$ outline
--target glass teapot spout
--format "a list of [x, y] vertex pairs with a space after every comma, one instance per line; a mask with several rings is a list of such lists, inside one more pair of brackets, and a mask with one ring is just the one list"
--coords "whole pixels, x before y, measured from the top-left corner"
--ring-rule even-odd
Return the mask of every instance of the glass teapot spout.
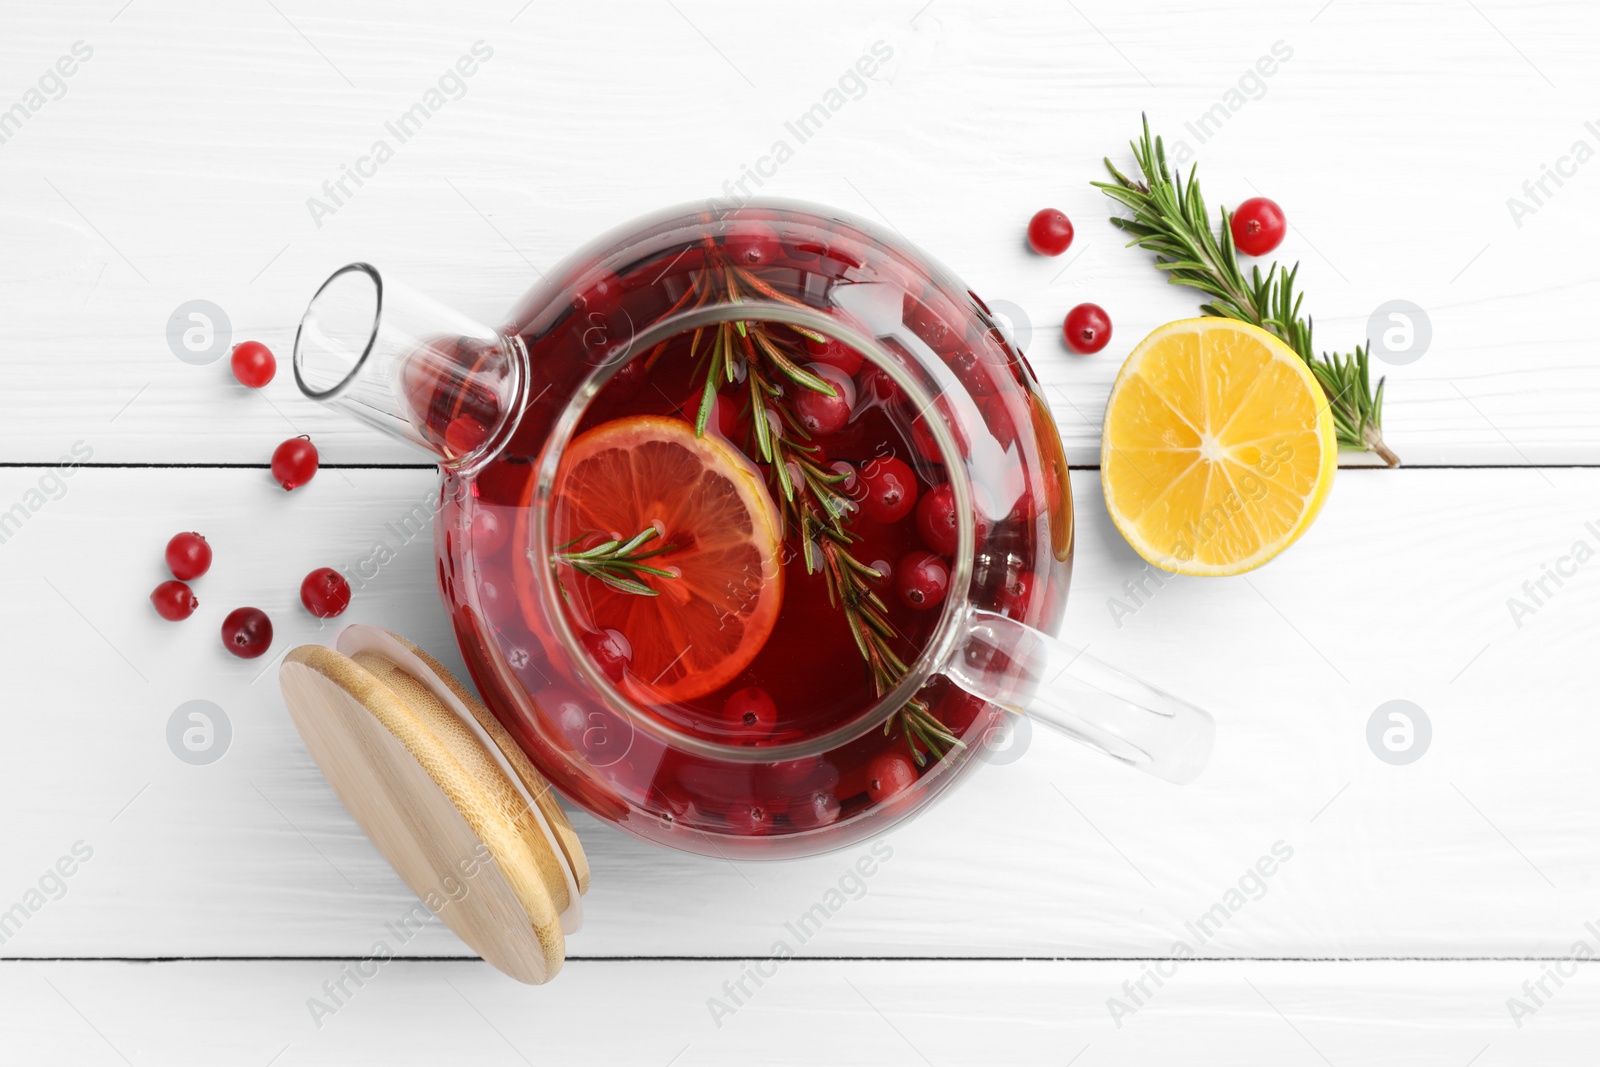
[[306, 396], [331, 405], [401, 440], [423, 448], [447, 465], [465, 468], [498, 452], [514, 431], [522, 409], [527, 380], [526, 352], [519, 338], [504, 335], [384, 276], [368, 263], [352, 263], [334, 272], [311, 299], [297, 332], [292, 360], [296, 383]]

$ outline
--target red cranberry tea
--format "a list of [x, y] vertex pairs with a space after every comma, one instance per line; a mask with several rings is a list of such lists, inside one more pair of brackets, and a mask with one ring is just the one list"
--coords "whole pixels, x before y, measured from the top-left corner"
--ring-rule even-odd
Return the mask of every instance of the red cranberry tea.
[[[416, 423], [445, 456], [464, 456], [504, 431], [498, 453], [466, 477], [446, 471], [440, 574], [470, 671], [496, 714], [564, 793], [641, 836], [700, 851], [808, 852], [817, 846], [800, 835], [829, 828], [829, 845], [846, 844], [932, 794], [922, 787], [962, 768], [998, 712], [939, 678], [871, 722], [862, 716], [907, 677], [928, 677], [919, 661], [955, 599], [1051, 628], [1060, 620], [1071, 544], [1070, 503], [1056, 433], [1027, 369], [974, 298], [933, 267], [845, 220], [765, 207], [718, 219], [704, 214], [666, 216], [621, 243], [613, 238], [528, 295], [507, 332], [527, 348], [525, 401], [508, 431], [499, 364], [516, 354], [469, 340], [433, 345], [426, 372], [404, 376]], [[884, 364], [894, 363], [938, 400], [917, 406]], [[971, 556], [961, 561], [961, 497], [973, 500]], [[848, 334], [875, 339], [871, 355], [824, 328], [836, 318]], [[929, 420], [938, 418], [956, 447], [942, 451]], [[556, 471], [541, 490], [540, 464]], [[728, 308], [758, 304], [747, 319]]]

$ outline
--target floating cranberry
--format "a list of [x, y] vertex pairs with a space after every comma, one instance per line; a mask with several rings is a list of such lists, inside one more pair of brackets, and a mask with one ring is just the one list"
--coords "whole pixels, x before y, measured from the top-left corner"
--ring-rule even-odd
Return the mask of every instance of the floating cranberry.
[[309, 572], [302, 582], [300, 590], [301, 602], [308, 612], [319, 618], [332, 618], [344, 613], [351, 600], [351, 588], [344, 576], [331, 567], [322, 567]]
[[977, 352], [970, 348], [962, 347], [945, 356], [945, 360], [964, 387], [976, 397], [985, 397], [995, 392], [995, 384], [989, 370]]
[[905, 395], [899, 384], [882, 368], [875, 364], [866, 366], [861, 373], [862, 394], [885, 403], [901, 402]]
[[831, 789], [809, 791], [793, 799], [787, 809], [787, 816], [791, 824], [799, 830], [815, 829], [835, 823], [841, 814], [841, 803]]
[[1074, 228], [1069, 218], [1061, 211], [1054, 209], [1042, 209], [1031, 218], [1027, 230], [1028, 245], [1037, 253], [1047, 256], [1057, 256], [1069, 249], [1074, 237]]
[[812, 437], [832, 435], [848, 425], [855, 403], [855, 389], [851, 378], [840, 368], [822, 364], [813, 364], [810, 369], [834, 388], [835, 393], [831, 396], [810, 388], [798, 387], [794, 402], [795, 413], [801, 425]]
[[809, 756], [765, 765], [760, 770], [759, 783], [764, 787], [764, 791], [778, 795], [790, 794], [807, 788], [831, 790], [839, 781], [839, 771], [832, 763], [819, 756]]
[[861, 369], [865, 361], [864, 356], [858, 351], [841, 341], [830, 338], [820, 342], [811, 337], [805, 337], [805, 347], [814, 362], [831, 365], [840, 369], [847, 375], [854, 377]]
[[594, 322], [587, 318], [587, 313], [592, 312], [603, 314], [610, 311], [621, 297], [623, 285], [617, 275], [609, 271], [599, 271], [573, 298], [574, 309], [579, 313], [576, 323], [584, 327], [594, 326]]
[[578, 751], [595, 767], [608, 767], [618, 762], [631, 748], [634, 740], [632, 726], [610, 710], [602, 707], [582, 709], [583, 723], [574, 740]]
[[758, 740], [768, 737], [777, 725], [778, 710], [775, 701], [766, 690], [756, 686], [751, 686], [735, 691], [726, 699], [723, 709], [723, 720], [729, 730], [744, 740]]
[[1013, 419], [1007, 399], [1001, 395], [995, 395], [984, 399], [981, 404], [981, 410], [986, 426], [1003, 449], [1008, 449], [1017, 441], [1016, 424]]
[[571, 750], [577, 747], [587, 726], [587, 711], [581, 700], [568, 690], [558, 686], [548, 686], [537, 691], [533, 696], [534, 703], [541, 717], [555, 725], [555, 740], [563, 747]]
[[725, 813], [725, 820], [729, 830], [736, 834], [747, 836], [760, 836], [770, 833], [773, 827], [774, 813], [768, 805], [759, 800], [741, 799], [728, 807]]
[[235, 346], [231, 354], [230, 363], [233, 374], [240, 383], [251, 389], [259, 389], [268, 384], [275, 376], [276, 362], [272, 353], [265, 345], [255, 341], [245, 341]]
[[201, 534], [194, 532], [185, 532], [172, 536], [165, 549], [165, 560], [174, 577], [183, 581], [190, 581], [202, 576], [207, 572], [211, 564], [213, 555], [211, 547]]
[[632, 658], [632, 646], [621, 632], [614, 629], [588, 631], [582, 635], [581, 641], [593, 661], [613, 683], [620, 682]]
[[480, 447], [488, 435], [488, 430], [481, 421], [470, 415], [459, 415], [449, 421], [444, 434], [444, 443], [449, 456], [460, 457], [469, 455]]
[[509, 574], [500, 566], [479, 561], [477, 565], [474, 584], [478, 595], [478, 607], [491, 622], [502, 623], [517, 617], [519, 605]]
[[952, 486], [948, 483], [942, 483], [921, 496], [916, 509], [916, 520], [918, 531], [925, 545], [933, 551], [945, 556], [952, 556], [958, 547], [960, 525]]
[[902, 557], [895, 570], [894, 582], [897, 595], [906, 606], [916, 610], [927, 610], [938, 606], [945, 598], [949, 584], [949, 568], [943, 558], [930, 552], [914, 551]]
[[510, 522], [501, 516], [499, 509], [481, 503], [474, 509], [470, 524], [470, 540], [474, 551], [480, 559], [492, 556], [502, 548], [509, 537]]
[[771, 227], [758, 223], [741, 224], [739, 229], [723, 237], [723, 248], [730, 260], [737, 266], [751, 268], [773, 265], [783, 256], [783, 247], [779, 235]]
[[225, 617], [221, 627], [221, 635], [224, 646], [231, 653], [239, 658], [250, 659], [257, 658], [267, 651], [273, 639], [273, 627], [267, 615], [256, 607], [242, 607], [234, 610]]
[[163, 618], [170, 621], [178, 621], [188, 618], [198, 606], [198, 601], [191, 589], [185, 582], [177, 580], [170, 580], [159, 583], [149, 597], [158, 614]]
[[306, 435], [284, 441], [274, 450], [271, 461], [271, 472], [274, 479], [287, 491], [291, 491], [309, 482], [317, 472], [319, 464], [318, 451]]
[[962, 345], [964, 330], [955, 325], [962, 320], [954, 307], [940, 295], [931, 291], [922, 301], [907, 293], [903, 307], [903, 320], [916, 336], [925, 342], [933, 352], [943, 355], [953, 352]]
[[1063, 337], [1069, 348], [1078, 354], [1091, 354], [1102, 350], [1110, 340], [1112, 329], [1111, 319], [1100, 306], [1090, 303], [1083, 303], [1072, 308], [1065, 318], [1063, 326]]
[[898, 751], [891, 751], [875, 757], [868, 766], [867, 793], [873, 803], [883, 803], [909, 788], [917, 780], [917, 771], [914, 763], [910, 757]]
[[912, 442], [918, 453], [930, 463], [943, 463], [943, 457], [939, 444], [928, 424], [925, 414], [919, 414], [912, 420]]
[[1013, 574], [1000, 591], [998, 607], [1001, 612], [1016, 618], [1025, 618], [1032, 596], [1034, 580], [1032, 573], [1023, 571]]
[[1280, 207], [1273, 201], [1264, 197], [1253, 197], [1240, 204], [1230, 219], [1230, 229], [1235, 245], [1240, 252], [1249, 256], [1263, 256], [1273, 251], [1281, 244], [1286, 232], [1286, 218]]
[[704, 824], [706, 815], [700, 800], [677, 783], [669, 782], [657, 786], [653, 791], [653, 800], [662, 822], [667, 829]]
[[866, 492], [860, 503], [864, 513], [874, 521], [885, 524], [897, 522], [911, 512], [915, 505], [918, 491], [914, 473], [908, 464], [896, 457], [873, 457], [861, 467], [860, 477]]

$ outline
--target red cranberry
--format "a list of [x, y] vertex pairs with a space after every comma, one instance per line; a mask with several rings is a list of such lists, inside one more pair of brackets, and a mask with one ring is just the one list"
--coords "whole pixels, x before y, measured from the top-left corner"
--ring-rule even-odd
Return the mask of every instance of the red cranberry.
[[810, 756], [764, 765], [759, 782], [766, 794], [783, 795], [807, 788], [831, 790], [839, 781], [839, 771], [833, 764], [819, 756]]
[[237, 380], [248, 388], [259, 389], [268, 384], [275, 376], [276, 362], [272, 353], [265, 345], [255, 341], [247, 341], [234, 346], [230, 361], [232, 371]]
[[188, 618], [198, 606], [198, 601], [191, 589], [184, 581], [168, 580], [159, 584], [150, 595], [150, 599], [158, 614], [163, 618], [170, 621], [178, 621]]
[[813, 364], [810, 369], [835, 389], [835, 395], [831, 396], [806, 387], [798, 387], [794, 403], [795, 412], [802, 426], [812, 437], [832, 435], [848, 425], [855, 402], [855, 389], [851, 378], [839, 368], [822, 364]]
[[909, 756], [897, 751], [891, 751], [882, 754], [873, 759], [868, 767], [867, 793], [872, 803], [882, 803], [894, 797], [912, 785], [917, 780], [917, 771], [914, 763]]
[[[713, 398], [712, 411], [707, 420], [706, 430], [731, 441], [737, 432], [737, 415], [735, 401], [718, 392]], [[679, 409], [680, 415], [687, 421], [693, 424], [697, 421], [703, 397], [701, 390], [695, 390], [684, 402]]]
[[1240, 204], [1230, 220], [1230, 231], [1237, 249], [1247, 256], [1262, 256], [1276, 250], [1286, 234], [1286, 218], [1280, 207], [1273, 201], [1264, 197], [1253, 197]]
[[945, 598], [949, 584], [949, 567], [941, 557], [927, 551], [914, 551], [903, 556], [895, 570], [894, 582], [897, 595], [906, 606], [916, 610], [927, 610], [938, 606]]
[[778, 710], [775, 701], [767, 691], [757, 686], [751, 686], [735, 691], [726, 699], [723, 709], [723, 720], [729, 730], [743, 740], [758, 740], [768, 737], [777, 725]]
[[622, 633], [614, 629], [588, 631], [582, 635], [581, 641], [593, 661], [613, 683], [620, 682], [631, 661], [632, 653], [631, 645]]
[[234, 656], [247, 659], [257, 658], [267, 651], [272, 642], [273, 630], [270, 620], [264, 612], [254, 607], [240, 607], [229, 613], [222, 623], [221, 634], [224, 645]]
[[911, 512], [915, 505], [918, 491], [914, 473], [908, 464], [895, 456], [870, 458], [861, 468], [860, 477], [865, 489], [865, 494], [860, 503], [863, 512], [874, 521], [886, 524], [897, 522]]
[[1000, 592], [998, 607], [1002, 613], [1018, 618], [1025, 618], [1032, 595], [1034, 579], [1031, 572], [1020, 572], [1013, 575]]
[[791, 824], [800, 830], [816, 829], [834, 823], [840, 817], [841, 803], [831, 789], [809, 791], [793, 799], [787, 809], [787, 816]]
[[866, 365], [861, 373], [862, 393], [884, 403], [896, 403], [904, 400], [905, 393], [889, 374], [877, 365]]
[[1064, 213], [1055, 209], [1043, 209], [1036, 213], [1030, 221], [1027, 230], [1028, 245], [1037, 253], [1048, 256], [1057, 256], [1069, 249], [1074, 237], [1074, 229], [1072, 223]]
[[347, 580], [335, 569], [323, 566], [308, 573], [302, 582], [300, 590], [301, 602], [308, 612], [319, 618], [330, 618], [338, 616], [346, 610], [351, 600], [351, 589]]
[[488, 430], [481, 421], [470, 415], [463, 414], [455, 417], [447, 424], [444, 435], [444, 442], [446, 450], [451, 457], [467, 456], [478, 449], [488, 436]]
[[775, 815], [768, 805], [758, 800], [742, 799], [731, 804], [725, 812], [725, 818], [728, 829], [733, 833], [745, 836], [762, 836], [771, 832]]
[[534, 703], [541, 717], [553, 724], [555, 729], [554, 740], [569, 751], [577, 747], [587, 726], [587, 710], [579, 698], [568, 690], [558, 686], [548, 686], [537, 691], [533, 696]]
[[759, 223], [742, 223], [738, 229], [723, 238], [723, 248], [730, 260], [737, 266], [748, 268], [771, 266], [783, 256], [783, 246], [777, 232], [767, 225]]
[[211, 547], [203, 536], [194, 532], [185, 532], [173, 536], [166, 545], [165, 560], [174, 577], [184, 581], [190, 581], [204, 575], [210, 567], [213, 555]]
[[476, 566], [475, 581], [479, 608], [491, 622], [502, 623], [516, 617], [519, 610], [518, 600], [509, 575], [504, 569], [497, 565], [479, 561]]
[[953, 555], [957, 549], [959, 536], [959, 517], [957, 513], [953, 488], [949, 483], [942, 483], [921, 496], [916, 509], [916, 520], [918, 531], [924, 544], [934, 552], [947, 556]]
[[480, 503], [474, 510], [470, 523], [470, 541], [476, 556], [481, 559], [493, 556], [504, 546], [510, 535], [510, 524], [496, 508]]
[[584, 313], [591, 312], [604, 313], [610, 311], [621, 297], [622, 285], [618, 276], [609, 271], [599, 271], [593, 277], [573, 298], [573, 306], [578, 313], [577, 324], [581, 326], [591, 325]]
[[1111, 338], [1112, 325], [1108, 315], [1100, 306], [1090, 303], [1076, 305], [1068, 312], [1063, 325], [1063, 337], [1069, 348], [1078, 354], [1092, 354], [1104, 348]]
[[708, 820], [699, 800], [678, 783], [668, 782], [656, 787], [653, 792], [653, 798], [662, 822], [666, 828], [701, 825]]
[[981, 405], [981, 410], [986, 426], [1003, 449], [1008, 449], [1017, 441], [1016, 424], [1012, 417], [1007, 399], [999, 394], [984, 399]]
[[926, 300], [920, 300], [908, 294], [904, 300], [903, 319], [907, 326], [937, 354], [944, 355], [954, 351], [961, 345], [964, 332], [955, 325], [959, 320], [957, 312], [941, 295], [930, 292]]
[[829, 338], [819, 342], [811, 337], [805, 337], [805, 346], [813, 361], [837, 367], [847, 375], [853, 377], [861, 370], [865, 358], [860, 352], [838, 340]]
[[608, 767], [620, 760], [633, 746], [633, 727], [615, 713], [603, 707], [582, 709], [583, 724], [575, 739], [576, 747], [586, 760], [598, 767]]
[[989, 371], [975, 351], [970, 348], [962, 347], [947, 355], [945, 359], [958, 379], [973, 396], [981, 398], [994, 393], [995, 385]]
[[318, 451], [307, 436], [302, 436], [283, 441], [274, 451], [271, 461], [271, 472], [274, 479], [287, 491], [291, 491], [309, 482], [318, 471]]

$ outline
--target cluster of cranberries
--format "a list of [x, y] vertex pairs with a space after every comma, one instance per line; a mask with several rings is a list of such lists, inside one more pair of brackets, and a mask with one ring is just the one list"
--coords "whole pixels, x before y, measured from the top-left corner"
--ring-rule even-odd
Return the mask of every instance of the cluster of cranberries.
[[[173, 536], [166, 545], [165, 560], [175, 579], [159, 583], [149, 598], [160, 617], [172, 621], [184, 620], [193, 614], [199, 603], [188, 583], [204, 575], [212, 564], [213, 552], [205, 537], [195, 532], [183, 532]], [[252, 659], [261, 655], [271, 646], [274, 629], [267, 614], [256, 607], [241, 607], [230, 612], [223, 621], [221, 631], [223, 645], [239, 658]], [[342, 613], [349, 605], [352, 594], [347, 580], [333, 568], [324, 567], [311, 571], [301, 583], [301, 600], [307, 611], [320, 618], [334, 617]]]
[[[160, 583], [149, 597], [161, 618], [176, 622], [190, 617], [199, 603], [188, 583], [207, 573], [214, 553], [200, 533], [184, 532], [171, 537], [165, 551], [166, 564], [175, 578]], [[255, 607], [240, 607], [229, 613], [221, 624], [223, 646], [235, 656], [251, 660], [265, 653], [273, 639], [273, 625], [266, 613]], [[324, 567], [311, 571], [301, 583], [300, 598], [307, 611], [321, 619], [340, 615], [350, 604], [351, 592], [348, 582], [336, 569]], [[301, 436], [282, 442], [273, 453], [270, 467], [274, 479], [288, 492], [310, 481], [318, 469], [318, 452], [308, 437]], [[229, 363], [236, 379], [247, 388], [261, 389], [275, 377], [276, 361], [269, 348], [257, 341], [245, 341], [234, 347]]]
[[[1264, 197], [1255, 197], [1242, 202], [1229, 220], [1229, 230], [1235, 247], [1246, 256], [1262, 256], [1271, 253], [1282, 241], [1286, 231], [1285, 215], [1276, 203]], [[1079, 354], [1092, 354], [1100, 351], [1109, 343], [1112, 331], [1111, 319], [1103, 308], [1093, 303], [1083, 303], [1071, 308], [1063, 323], [1063, 339], [1070, 350]], [[1048, 208], [1035, 213], [1027, 226], [1027, 243], [1034, 252], [1047, 256], [1059, 256], [1069, 248], [1074, 238], [1074, 228], [1067, 216], [1059, 210]]]

